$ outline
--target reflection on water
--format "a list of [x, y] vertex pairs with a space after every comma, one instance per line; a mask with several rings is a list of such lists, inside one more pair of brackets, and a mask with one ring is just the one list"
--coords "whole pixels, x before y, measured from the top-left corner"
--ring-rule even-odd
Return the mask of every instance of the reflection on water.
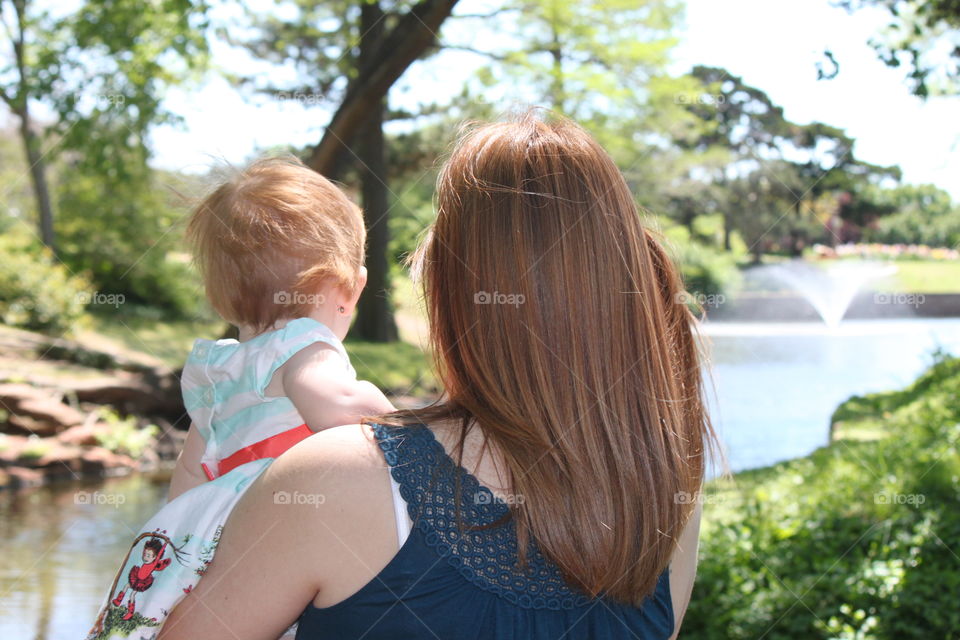
[[167, 479], [140, 475], [97, 483], [0, 494], [0, 637], [4, 640], [66, 640], [83, 637], [88, 630], [134, 534], [165, 499]]
[[[830, 331], [821, 324], [711, 324], [704, 328], [712, 341], [714, 380], [718, 396], [712, 404], [716, 422], [733, 470], [760, 466], [809, 453], [827, 442], [829, 417], [838, 404], [851, 395], [900, 387], [912, 381], [930, 362], [930, 354], [938, 347], [960, 354], [960, 319], [938, 320], [850, 322]], [[154, 513], [165, 497], [166, 481], [142, 476], [111, 480], [100, 484], [0, 494], [0, 640], [55, 640], [79, 638], [87, 631], [135, 531]]]

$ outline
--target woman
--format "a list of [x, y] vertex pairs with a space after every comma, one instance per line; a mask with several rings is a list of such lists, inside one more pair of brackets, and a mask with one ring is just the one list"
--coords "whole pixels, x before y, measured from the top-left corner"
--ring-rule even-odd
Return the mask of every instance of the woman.
[[566, 121], [544, 122], [529, 114], [517, 121], [476, 127], [462, 139], [440, 175], [437, 220], [414, 261], [424, 285], [433, 351], [446, 397], [427, 409], [393, 413], [371, 424], [337, 427], [311, 437], [281, 456], [248, 491], [228, 521], [208, 575], [172, 614], [160, 637], [274, 639], [299, 618], [298, 638], [667, 638], [676, 636], [693, 583], [705, 449], [713, 437], [703, 405], [698, 351], [678, 275], [664, 251], [643, 226], [628, 188], [609, 156], [582, 129]]

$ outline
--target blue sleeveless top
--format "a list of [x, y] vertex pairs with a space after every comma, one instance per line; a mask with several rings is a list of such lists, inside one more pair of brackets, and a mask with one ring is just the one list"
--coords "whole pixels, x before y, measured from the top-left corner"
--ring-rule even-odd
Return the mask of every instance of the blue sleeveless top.
[[[378, 575], [350, 597], [330, 607], [318, 608], [310, 604], [300, 618], [296, 640], [343, 639], [386, 640], [409, 639], [452, 640], [530, 639], [563, 640], [628, 638], [642, 640], [666, 639], [673, 633], [674, 623], [667, 569], [660, 575], [654, 593], [638, 608], [606, 599], [591, 599], [567, 585], [556, 567], [532, 543], [524, 570], [516, 565], [518, 542], [508, 506], [453, 460], [425, 426], [397, 427], [373, 425], [373, 432], [404, 498], [414, 528], [396, 555]], [[459, 513], [455, 497], [460, 489]]]

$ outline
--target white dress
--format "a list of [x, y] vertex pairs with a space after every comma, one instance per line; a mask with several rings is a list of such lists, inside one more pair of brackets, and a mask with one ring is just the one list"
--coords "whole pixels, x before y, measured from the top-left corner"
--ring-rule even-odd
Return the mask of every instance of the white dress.
[[343, 359], [343, 375], [353, 379], [357, 376], [339, 339], [322, 323], [301, 317], [280, 328], [241, 343], [235, 340], [198, 340], [186, 362], [181, 381], [184, 403], [193, 422], [207, 444], [202, 459], [203, 470], [211, 480], [180, 495], [166, 505], [141, 528], [121, 566], [87, 640], [115, 638], [151, 638], [158, 634], [171, 609], [200, 581], [216, 550], [224, 522], [247, 488], [278, 455], [310, 433], [289, 398], [263, 395], [276, 370], [296, 352], [318, 341], [330, 345]]

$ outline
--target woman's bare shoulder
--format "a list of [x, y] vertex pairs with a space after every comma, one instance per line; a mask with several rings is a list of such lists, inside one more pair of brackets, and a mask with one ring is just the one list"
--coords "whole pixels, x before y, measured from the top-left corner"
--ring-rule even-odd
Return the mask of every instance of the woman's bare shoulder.
[[369, 425], [353, 424], [340, 426], [324, 430], [308, 437], [278, 457], [265, 474], [264, 481], [273, 488], [285, 490], [320, 491], [327, 489], [333, 492], [350, 485], [349, 495], [358, 491], [382, 489], [387, 468], [385, 461]]

